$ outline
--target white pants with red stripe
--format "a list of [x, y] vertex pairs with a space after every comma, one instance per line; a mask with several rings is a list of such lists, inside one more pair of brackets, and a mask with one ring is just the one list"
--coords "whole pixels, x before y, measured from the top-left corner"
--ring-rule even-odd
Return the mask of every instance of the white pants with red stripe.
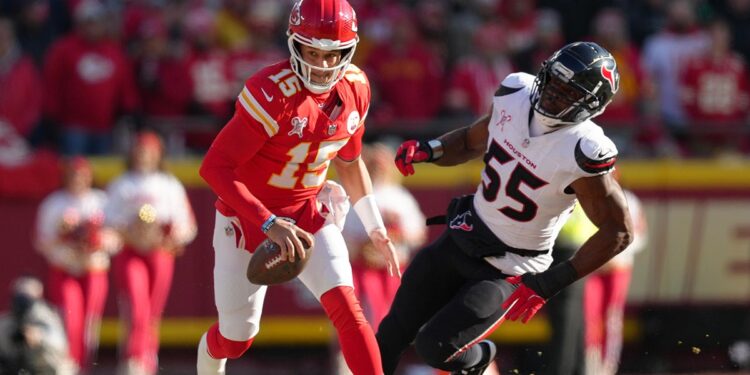
[[[257, 335], [267, 286], [251, 284], [246, 277], [247, 266], [252, 256], [248, 251], [237, 247], [234, 234], [224, 228], [232, 227], [231, 218], [226, 217], [217, 211], [213, 239], [215, 255], [214, 282], [215, 303], [218, 311], [220, 334], [226, 338], [235, 341], [245, 341]], [[321, 229], [314, 234], [315, 245], [310, 258], [305, 268], [298, 278], [319, 301], [322, 294], [337, 286], [353, 286], [352, 273], [347, 248], [339, 228], [329, 220]]]

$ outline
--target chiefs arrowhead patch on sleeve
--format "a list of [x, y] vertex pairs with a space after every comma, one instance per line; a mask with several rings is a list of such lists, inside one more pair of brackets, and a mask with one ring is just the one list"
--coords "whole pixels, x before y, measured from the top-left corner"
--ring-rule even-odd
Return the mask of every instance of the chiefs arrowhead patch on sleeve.
[[608, 173], [613, 169], [617, 159], [618, 152], [614, 144], [607, 137], [602, 137], [598, 139], [583, 138], [578, 141], [575, 147], [575, 159], [579, 167], [587, 173], [597, 175]]

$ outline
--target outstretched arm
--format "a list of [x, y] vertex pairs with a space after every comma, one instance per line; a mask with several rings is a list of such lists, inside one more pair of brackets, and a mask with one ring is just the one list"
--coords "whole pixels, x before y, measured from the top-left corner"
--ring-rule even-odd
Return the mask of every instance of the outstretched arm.
[[572, 283], [599, 268], [628, 246], [632, 240], [632, 226], [626, 200], [619, 185], [611, 174], [580, 178], [571, 184], [587, 216], [598, 227], [598, 231], [587, 240], [572, 258], [538, 274], [530, 273], [505, 279], [511, 283], [519, 286], [503, 304], [503, 308], [508, 309], [507, 316], [509, 320], [521, 319], [525, 324], [542, 307], [547, 300]]
[[350, 197], [353, 207], [366, 229], [371, 240], [386, 261], [390, 276], [401, 276], [398, 259], [394, 245], [388, 236], [382, 219], [372, 194], [372, 186], [369, 174], [363, 161], [359, 157], [352, 161], [347, 161], [337, 157], [332, 160], [342, 185]]
[[489, 135], [488, 126], [491, 115], [487, 114], [468, 126], [451, 131], [435, 139], [427, 141], [410, 140], [403, 143], [396, 152], [395, 163], [400, 172], [406, 176], [414, 173], [413, 163], [430, 162], [443, 166], [451, 166], [461, 164], [478, 157], [484, 153]]
[[488, 114], [483, 116], [470, 125], [447, 133], [437, 138], [443, 145], [443, 155], [433, 163], [443, 166], [451, 166], [461, 164], [478, 157], [484, 154], [487, 146], [487, 141], [489, 136], [488, 127], [490, 115]]

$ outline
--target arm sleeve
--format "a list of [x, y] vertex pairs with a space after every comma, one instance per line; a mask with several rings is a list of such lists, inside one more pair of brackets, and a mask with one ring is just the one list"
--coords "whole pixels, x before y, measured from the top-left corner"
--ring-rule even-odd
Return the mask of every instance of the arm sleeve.
[[[52, 196], [44, 200], [41, 205], [37, 214], [36, 227], [36, 244], [41, 247], [45, 247], [54, 242], [57, 238], [57, 232], [56, 223], [58, 215]], [[38, 250], [47, 250], [41, 248]]]
[[235, 171], [237, 167], [246, 163], [261, 149], [263, 145], [270, 137], [263, 129], [263, 125], [251, 118], [238, 104], [234, 115], [217, 136], [206, 154], [200, 169], [200, 174], [221, 200], [238, 212], [243, 219], [247, 220], [253, 225], [260, 227], [265, 220], [272, 214], [249, 190], [243, 182], [238, 180]]
[[107, 199], [105, 207], [105, 221], [106, 225], [119, 230], [124, 229], [128, 224], [128, 217], [131, 212], [128, 208], [125, 202], [126, 201], [123, 176], [119, 178], [110, 184], [107, 190]]
[[346, 161], [352, 161], [358, 158], [361, 152], [362, 148], [362, 139], [364, 132], [364, 124], [361, 124], [360, 126], [345, 145], [339, 150], [337, 156], [342, 159]]
[[59, 97], [61, 91], [61, 83], [64, 70], [64, 61], [62, 61], [62, 48], [59, 44], [53, 46], [46, 57], [43, 70], [44, 86], [44, 109], [45, 115], [54, 120], [59, 120], [61, 115], [61, 103]]
[[618, 156], [618, 152], [614, 143], [602, 133], [598, 132], [586, 136], [578, 140], [575, 146], [574, 154], [577, 167], [577, 174], [581, 177], [587, 177], [606, 174], [613, 170]]
[[123, 55], [119, 59], [122, 72], [120, 73], [121, 81], [121, 107], [123, 112], [128, 113], [133, 113], [137, 111], [140, 105], [140, 101], [137, 87], [135, 83], [134, 71], [134, 67], [132, 62]]
[[184, 187], [176, 178], [171, 177], [171, 189], [172, 193], [170, 194], [172, 211], [172, 225], [173, 223], [172, 233], [175, 241], [181, 245], [185, 245], [191, 242], [195, 237], [197, 233], [197, 227], [195, 217], [190, 203]]
[[337, 156], [342, 159], [348, 161], [352, 161], [356, 159], [360, 156], [362, 148], [362, 139], [365, 129], [365, 122], [369, 113], [371, 96], [371, 92], [368, 79], [364, 72], [360, 71], [365, 80], [365, 84], [361, 85], [361, 98], [363, 98], [360, 108], [361, 117], [358, 129], [354, 133], [347, 143], [338, 151]]

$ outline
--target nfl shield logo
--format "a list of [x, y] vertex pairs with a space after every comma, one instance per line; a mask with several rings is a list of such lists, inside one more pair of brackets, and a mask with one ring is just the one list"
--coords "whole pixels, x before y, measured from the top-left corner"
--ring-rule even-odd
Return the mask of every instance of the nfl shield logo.
[[335, 134], [337, 130], [338, 126], [336, 124], [332, 123], [333, 124], [329, 124], [328, 128], [328, 132], [327, 130], [329, 136]]

